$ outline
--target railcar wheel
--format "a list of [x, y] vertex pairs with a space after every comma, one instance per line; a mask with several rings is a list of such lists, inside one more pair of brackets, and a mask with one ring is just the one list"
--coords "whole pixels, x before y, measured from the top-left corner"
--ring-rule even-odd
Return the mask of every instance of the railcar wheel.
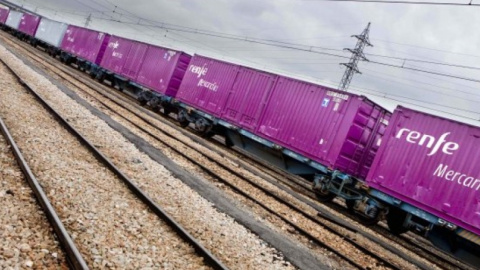
[[225, 142], [226, 146], [230, 148], [234, 146], [234, 142], [229, 138], [231, 137], [226, 136], [225, 138]]
[[184, 128], [188, 126], [190, 123], [190, 121], [188, 119], [188, 113], [184, 110], [180, 110], [178, 114], [177, 115], [177, 121], [179, 122], [180, 126]]
[[361, 223], [366, 226], [372, 226], [378, 223], [380, 219], [379, 215], [373, 218], [369, 217], [366, 217], [362, 215], [359, 216], [360, 223]]
[[172, 111], [164, 107], [163, 108], [162, 114], [165, 116], [168, 116]]
[[162, 107], [158, 105], [154, 105], [151, 109], [153, 109], [151, 110], [157, 113], [160, 113], [162, 108]]
[[211, 138], [216, 135], [215, 134], [215, 133], [211, 131], [209, 131], [205, 133], [202, 135], [202, 137], [207, 138]]
[[337, 195], [328, 191], [329, 190], [323, 191], [319, 190], [315, 190], [315, 194], [318, 201], [323, 202], [329, 202], [333, 200], [336, 196]]
[[355, 204], [355, 200], [346, 200], [345, 202], [348, 210], [350, 213], [354, 213], [355, 212], [354, 208]]
[[[345, 201], [348, 211], [352, 214], [353, 214], [357, 217], [359, 222], [366, 226], [371, 226], [377, 224], [380, 219], [380, 214], [377, 212], [372, 216], [367, 216], [357, 211], [355, 208], [356, 201], [354, 200], [347, 200]], [[374, 210], [377, 211], [378, 211], [379, 210]]]
[[407, 216], [406, 212], [396, 207], [391, 207], [388, 214], [387, 215], [387, 224], [389, 229], [393, 234], [398, 235], [399, 235], [408, 231], [408, 229], [403, 226], [405, 220]]

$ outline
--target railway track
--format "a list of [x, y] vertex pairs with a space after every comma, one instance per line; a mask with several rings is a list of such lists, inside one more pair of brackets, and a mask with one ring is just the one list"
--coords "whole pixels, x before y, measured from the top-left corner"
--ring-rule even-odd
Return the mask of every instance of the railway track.
[[[131, 212], [136, 218], [141, 220], [142, 216], [155, 216], [162, 222], [152, 222], [158, 226], [163, 226], [162, 232], [170, 236], [173, 235], [171, 239], [173, 244], [186, 250], [179, 253], [172, 252], [176, 254], [186, 263], [183, 267], [194, 268], [192, 269], [202, 268], [227, 269], [227, 267], [214, 256], [210, 252], [185, 230], [161, 208], [139, 188], [104, 155], [91, 143], [74, 128], [70, 125], [68, 120], [64, 118], [58, 113], [27, 83], [10, 67], [2, 60], [1, 62], [30, 95], [34, 96], [36, 101], [40, 103], [56, 121], [72, 135], [99, 162], [128, 188], [130, 194], [134, 194], [136, 202], [141, 201], [142, 207], [134, 206], [130, 206], [134, 209], [144, 209], [141, 214]], [[87, 264], [80, 253], [75, 247], [60, 219], [54, 212], [53, 208], [44, 193], [41, 193], [41, 189], [38, 182], [34, 182], [32, 175], [21, 156], [17, 155], [20, 159], [27, 176], [35, 187], [35, 193], [46, 210], [47, 215], [52, 222], [52, 224], [67, 254], [72, 267], [75, 269], [88, 269]], [[102, 251], [93, 248], [89, 257], [89, 264], [99, 266], [96, 262]], [[125, 229], [132, 233], [133, 228], [127, 223]], [[159, 232], [158, 229], [153, 229], [152, 237]], [[126, 242], [135, 245], [135, 241], [131, 240]], [[189, 254], [189, 248], [193, 249], [194, 254]], [[106, 236], [99, 235], [97, 231], [97, 237], [101, 238]], [[106, 265], [113, 266], [108, 262], [102, 262]], [[124, 202], [133, 204], [133, 200]], [[93, 220], [102, 218], [96, 217], [91, 217]], [[127, 267], [134, 267], [139, 264], [134, 264]], [[88, 242], [95, 242], [95, 240], [85, 240]], [[80, 249], [85, 253], [85, 247]], [[152, 217], [146, 217], [146, 219], [152, 219]], [[174, 263], [167, 260], [166, 263]], [[175, 267], [182, 267], [179, 264]], [[11, 139], [13, 137], [5, 135]], [[102, 172], [103, 176], [107, 173]], [[141, 246], [140, 242], [136, 245]], [[15, 146], [14, 149], [19, 150]]]
[[[3, 186], [6, 190], [2, 190], [3, 194], [1, 194], [3, 207], [2, 212], [7, 211], [1, 214], [8, 218], [2, 220], [2, 228], [10, 232], [18, 230], [18, 227], [25, 231], [34, 232], [34, 235], [40, 235], [34, 240], [39, 241], [43, 238], [49, 240], [47, 245], [43, 245], [39, 251], [38, 245], [32, 247], [31, 242], [31, 238], [27, 236], [25, 240], [21, 235], [11, 235], [4, 233], [2, 238], [3, 254], [4, 259], [0, 264], [0, 268], [17, 267], [20, 260], [25, 260], [20, 264], [26, 267], [51, 267], [66, 268], [65, 261], [73, 269], [86, 269], [86, 264], [66, 230], [39, 183], [32, 173], [30, 168], [2, 119], [0, 117], [0, 134], [4, 135], [0, 139], [0, 150]], [[53, 236], [50, 240], [50, 231], [47, 222], [43, 222], [43, 217], [37, 217], [38, 213], [35, 213], [38, 204], [43, 209], [43, 213], [53, 229], [59, 242], [59, 247], [55, 246]], [[16, 256], [14, 247], [12, 242], [20, 242], [19, 239], [22, 240], [17, 250], [21, 252], [27, 252], [34, 253], [25, 258], [18, 258], [16, 262], [8, 262]], [[24, 178], [26, 183], [21, 183], [21, 177], [20, 173], [10, 178], [8, 174], [14, 175], [16, 170], [23, 172]], [[24, 193], [32, 194], [35, 199], [34, 201], [28, 200], [30, 196], [23, 197]], [[67, 258], [63, 258], [64, 253], [57, 248], [61, 248], [65, 253]], [[6, 148], [10, 148], [8, 153], [3, 152]], [[31, 192], [25, 191], [29, 185]], [[20, 226], [19, 219], [25, 222]], [[16, 240], [9, 242], [10, 237]], [[8, 196], [13, 199], [4, 198]], [[11, 153], [11, 158], [7, 155]], [[55, 262], [51, 259], [55, 258]]]
[[[222, 167], [229, 173], [253, 186], [274, 200], [283, 204], [289, 207], [289, 211], [297, 212], [303, 218], [312, 222], [316, 225], [322, 227], [331, 233], [336, 234], [341, 238], [345, 238], [347, 242], [362, 252], [371, 256], [380, 263], [377, 264], [385, 266], [395, 269], [400, 269], [401, 267], [395, 265], [382, 257], [362, 246], [365, 243], [359, 244], [349, 235], [357, 233], [357, 230], [347, 227], [343, 224], [337, 224], [333, 221], [326, 221], [319, 222], [319, 218], [304, 211], [289, 201], [255, 182], [250, 180], [235, 169], [225, 165], [214, 158], [207, 153], [201, 152], [202, 156], [207, 156], [214, 165]], [[344, 251], [339, 250], [334, 248], [327, 243], [321, 241], [307, 230], [298, 225], [271, 208], [261, 200], [244, 192], [244, 189], [230, 182], [223, 180], [221, 176], [207, 165], [202, 164], [198, 164], [195, 158], [185, 156], [181, 147], [177, 149], [173, 149], [177, 154], [182, 155], [192, 163], [196, 163], [212, 176], [236, 192], [254, 202], [272, 215], [274, 215], [290, 226], [294, 228], [294, 231], [299, 232], [306, 238], [320, 246], [334, 252], [352, 265], [360, 269], [365, 269], [366, 267], [358, 263], [347, 256], [343, 255]], [[144, 128], [145, 124], [154, 128], [158, 133], [161, 129], [152, 120], [147, 118], [134, 109], [130, 108], [129, 112], [144, 121], [141, 125], [122, 116], [124, 120], [129, 122], [138, 129], [155, 139], [160, 141], [166, 139]], [[97, 97], [94, 98], [112, 112], [118, 111], [118, 107], [113, 106], [122, 106], [125, 110], [128, 105], [120, 104], [126, 100], [121, 101], [117, 100], [120, 97], [114, 97], [102, 91], [100, 94], [116, 103], [117, 105], [107, 104], [107, 101], [102, 101]], [[429, 269], [430, 267], [417, 260], [415, 264], [419, 267], [425, 269]], [[65, 74], [61, 75], [57, 71], [57, 75], [68, 81], [74, 78], [67, 78]], [[80, 80], [76, 76], [77, 81], [92, 87], [91, 82], [87, 82]], [[183, 147], [188, 147], [195, 148], [184, 141]], [[163, 132], [163, 136], [169, 136], [169, 132]], [[177, 140], [173, 135], [169, 138]], [[344, 226], [341, 229], [337, 226]], [[407, 258], [413, 261], [412, 258]], [[62, 72], [69, 72], [64, 70]], [[326, 225], [330, 222], [332, 224]], [[345, 230], [342, 232], [338, 231]]]
[[[393, 235], [389, 232], [387, 225], [382, 222], [376, 226], [369, 227], [371, 230], [388, 239], [399, 244], [405, 248], [414, 252], [445, 269], [475, 269], [477, 268], [462, 262], [450, 255], [445, 253], [432, 245], [432, 244], [423, 238], [410, 232], [399, 236]], [[276, 179], [286, 186], [312, 200], [303, 199], [306, 203], [311, 204], [316, 197], [314, 192], [311, 190], [310, 185], [307, 181], [299, 177], [293, 176], [258, 159], [238, 149], [239, 162], [245, 162], [254, 167], [262, 173], [264, 173], [266, 178]], [[345, 224], [345, 218], [361, 222], [356, 216], [349, 213], [342, 202], [339, 199], [338, 201], [324, 204], [337, 213], [341, 213], [341, 216], [334, 215], [327, 209], [317, 206], [311, 206], [318, 210], [318, 215], [334, 223], [340, 223]], [[372, 238], [370, 235], [361, 231], [352, 221], [348, 226], [353, 230], [358, 231], [367, 237]], [[259, 163], [263, 166], [258, 166]]]

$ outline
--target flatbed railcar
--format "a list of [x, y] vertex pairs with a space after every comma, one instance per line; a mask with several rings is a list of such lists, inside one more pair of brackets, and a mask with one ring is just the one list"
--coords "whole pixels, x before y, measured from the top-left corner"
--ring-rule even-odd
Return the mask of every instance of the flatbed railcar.
[[120, 90], [127, 90], [134, 93], [142, 104], [147, 104], [156, 111], [163, 109], [164, 113], [168, 114], [173, 108], [170, 103], [170, 98], [175, 97], [191, 58], [191, 56], [183, 52], [117, 36], [111, 36], [109, 42], [102, 59], [98, 65], [93, 65], [91, 69], [91, 74], [100, 81], [109, 80], [112, 85]]
[[365, 97], [294, 79], [202, 56], [194, 55], [175, 99], [180, 108], [177, 118], [184, 126], [193, 122], [197, 130], [207, 136], [217, 133], [225, 136], [228, 145], [234, 145], [252, 153], [287, 171], [304, 177], [313, 181], [315, 190], [320, 200], [330, 200], [337, 196], [345, 198], [357, 212], [367, 219], [377, 220], [381, 211], [362, 189], [358, 189], [368, 172], [390, 116], [388, 111]]

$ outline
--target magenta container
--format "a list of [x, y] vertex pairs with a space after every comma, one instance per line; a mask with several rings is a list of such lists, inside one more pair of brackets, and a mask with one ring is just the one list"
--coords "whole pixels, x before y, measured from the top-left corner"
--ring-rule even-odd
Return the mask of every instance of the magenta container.
[[365, 97], [347, 93], [318, 85], [280, 76], [266, 104], [264, 112], [258, 126], [256, 133], [261, 136], [269, 139], [289, 149], [301, 154], [330, 168], [335, 169], [359, 178], [365, 178], [367, 174], [386, 128], [390, 114], [387, 110], [376, 104]]
[[233, 64], [195, 55], [189, 66], [177, 96], [178, 100], [249, 131], [318, 162], [330, 168], [341, 170], [356, 177], [365, 178], [367, 174], [390, 116], [388, 111], [364, 97], [337, 91], [321, 86]]
[[175, 97], [181, 84], [189, 64], [192, 57], [184, 52], [172, 50], [152, 45], [149, 45], [137, 76], [136, 82], [157, 92], [171, 97]]
[[106, 51], [100, 66], [108, 70], [131, 80], [131, 81], [160, 93], [173, 97], [175, 97], [188, 65], [191, 58], [188, 54], [181, 52], [160, 47], [116, 36], [112, 36], [107, 47]]
[[278, 76], [276, 75], [213, 59], [197, 55], [195, 55], [192, 59], [179, 91], [176, 98], [213, 115], [250, 131], [254, 132], [260, 118], [262, 106], [265, 102]]
[[480, 128], [402, 107], [398, 107], [394, 112], [380, 148], [367, 178], [367, 182], [370, 186], [473, 232], [480, 236], [480, 162]]
[[8, 17], [9, 13], [9, 9], [4, 8], [0, 8], [0, 22], [1, 24], [5, 24], [6, 21]]
[[96, 64], [100, 64], [109, 40], [110, 36], [109, 34], [104, 33], [80, 27], [69, 25], [66, 32], [61, 44], [61, 49], [74, 55], [78, 57], [86, 60]]
[[127, 39], [122, 38], [117, 36], [111, 36], [107, 46], [102, 60], [100, 66], [110, 71], [120, 75], [124, 75], [123, 73], [123, 69], [129, 53], [131, 48], [135, 41]]
[[230, 90], [233, 86], [236, 75], [240, 71], [240, 66], [201, 56], [194, 55], [191, 61], [176, 97], [179, 100], [213, 115], [220, 118], [227, 102]]
[[24, 13], [22, 17], [19, 25], [18, 28], [19, 31], [30, 36], [34, 36], [40, 22], [40, 17], [32, 14]]
[[135, 81], [138, 75], [139, 70], [142, 65], [145, 58], [145, 55], [149, 46], [148, 44], [140, 42], [134, 41], [133, 42], [128, 53], [124, 64], [121, 71], [121, 75], [125, 76], [125, 77], [131, 79], [129, 80]]

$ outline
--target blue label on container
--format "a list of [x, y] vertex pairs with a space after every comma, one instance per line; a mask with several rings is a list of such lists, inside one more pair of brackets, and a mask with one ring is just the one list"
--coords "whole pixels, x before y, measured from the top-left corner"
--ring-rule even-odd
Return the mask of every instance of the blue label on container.
[[324, 98], [322, 103], [322, 107], [327, 107], [330, 101], [330, 99], [328, 98]]

